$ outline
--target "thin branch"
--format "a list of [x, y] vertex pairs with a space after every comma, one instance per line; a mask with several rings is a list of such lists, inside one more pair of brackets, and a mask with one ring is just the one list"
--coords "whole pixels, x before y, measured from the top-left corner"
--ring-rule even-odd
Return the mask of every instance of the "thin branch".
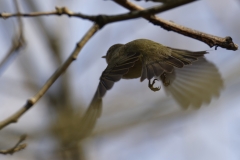
[[[173, 31], [180, 34], [196, 39], [205, 43], [211, 47], [214, 47], [215, 45], [215, 49], [218, 47], [227, 48], [225, 49], [232, 50], [236, 50], [238, 49], [238, 45], [233, 42], [231, 37], [228, 37], [230, 36], [224, 38], [216, 36], [188, 28], [177, 24], [173, 22], [162, 19], [154, 15], [150, 15], [152, 16], [143, 16], [144, 18], [148, 20], [155, 25], [156, 25], [160, 26], [168, 31]], [[130, 10], [143, 10], [145, 9], [137, 5], [126, 0], [112, 0], [114, 1], [118, 4]], [[165, 4], [168, 5], [169, 3]]]
[[0, 16], [1, 17], [5, 19], [13, 17], [30, 17], [47, 16], [54, 16], [52, 15], [59, 16], [66, 15], [70, 17], [77, 17], [90, 20], [93, 21], [94, 21], [94, 20], [96, 16], [92, 16], [79, 13], [75, 13], [69, 10], [68, 8], [64, 7], [58, 7], [54, 8], [56, 9], [55, 11], [45, 12], [40, 12], [24, 13], [1, 13]]
[[154, 14], [162, 12], [194, 1], [195, 0], [184, 0], [171, 2], [161, 5], [147, 9], [145, 9], [130, 2], [126, 0], [113, 0], [117, 3], [132, 11], [128, 13], [110, 16], [106, 15], [102, 15], [92, 16], [79, 13], [75, 13], [71, 11], [65, 7], [60, 8], [56, 7], [56, 11], [48, 12], [44, 12], [22, 13], [17, 13], [13, 14], [9, 13], [0, 13], [0, 17], [7, 18], [18, 16], [31, 17], [49, 15], [67, 15], [71, 17], [77, 17], [90, 20], [96, 23], [101, 27], [109, 23], [125, 20], [141, 17], [141, 16], [153, 23], [153, 24], [158, 25], [165, 29], [169, 31], [173, 31], [186, 36], [196, 39], [205, 43], [211, 47], [220, 47], [225, 48], [229, 50], [238, 50], [238, 45], [233, 42], [231, 37], [227, 37], [225, 38], [219, 37], [209, 34], [188, 28], [166, 20], [157, 17], [152, 14]]
[[146, 2], [150, 1], [155, 2], [166, 3], [170, 3], [174, 1], [183, 1], [181, 0], [134, 0], [137, 1], [146, 1]]
[[238, 50], [238, 45], [233, 42], [231, 37], [222, 38], [202, 32], [188, 28], [166, 20], [157, 17], [152, 14], [154, 14], [162, 12], [191, 2], [196, 1], [197, 0], [183, 0], [175, 1], [147, 9], [145, 9], [130, 2], [126, 0], [112, 0], [119, 4], [132, 11], [128, 13], [110, 16], [106, 15], [102, 15], [92, 16], [79, 13], [75, 13], [71, 11], [65, 7], [60, 8], [56, 7], [56, 11], [48, 12], [19, 13], [14, 14], [8, 13], [0, 13], [0, 17], [6, 18], [18, 16], [31, 17], [49, 15], [67, 15], [71, 17], [78, 17], [83, 19], [87, 19], [96, 23], [101, 27], [109, 23], [125, 20], [141, 17], [141, 16], [153, 23], [153, 24], [158, 25], [165, 29], [169, 31], [173, 31], [186, 36], [199, 40], [207, 44], [211, 47], [220, 47], [225, 48], [229, 50]]
[[0, 130], [6, 126], [12, 123], [16, 123], [20, 117], [36, 103], [45, 93], [57, 79], [69, 66], [74, 60], [76, 60], [79, 53], [83, 47], [87, 42], [99, 29], [100, 28], [98, 24], [94, 24], [84, 36], [77, 44], [76, 47], [72, 53], [68, 58], [55, 72], [48, 80], [40, 90], [35, 96], [27, 100], [26, 104], [15, 113], [6, 119], [0, 122]]
[[[150, 16], [150, 15], [166, 11], [177, 7], [183, 5], [196, 1], [198, 0], [181, 0], [176, 2], [160, 5], [143, 10], [133, 10], [130, 12], [125, 14], [113, 15], [112, 16], [102, 15], [96, 16], [95, 21], [99, 23], [99, 21], [104, 24], [106, 24], [119, 21], [132, 19], [137, 18], [144, 16]], [[122, 0], [120, 1], [124, 1], [126, 0]]]
[[182, 5], [196, 1], [198, 0], [181, 0], [179, 1], [178, 1], [171, 3], [160, 5], [146, 9], [147, 10], [137, 10], [129, 12], [124, 14], [114, 15], [94, 15], [96, 16], [91, 15], [87, 15], [80, 13], [75, 13], [69, 10], [68, 8], [64, 7], [56, 7], [56, 9], [55, 11], [47, 12], [42, 12], [22, 13], [0, 13], [0, 17], [4, 18], [5, 19], [12, 17], [29, 17], [44, 16], [59, 15], [57, 16], [66, 15], [70, 17], [76, 17], [89, 20], [93, 22], [97, 23], [102, 26], [109, 23], [125, 20], [136, 18], [138, 18], [142, 16], [147, 16], [153, 14], [154, 14], [168, 10], [179, 6]]
[[27, 145], [28, 144], [23, 143], [25, 144], [21, 144], [26, 138], [27, 136], [26, 135], [22, 135], [19, 140], [16, 144], [14, 144], [16, 145], [11, 148], [6, 150], [0, 150], [0, 154], [12, 154], [21, 150], [25, 149]]

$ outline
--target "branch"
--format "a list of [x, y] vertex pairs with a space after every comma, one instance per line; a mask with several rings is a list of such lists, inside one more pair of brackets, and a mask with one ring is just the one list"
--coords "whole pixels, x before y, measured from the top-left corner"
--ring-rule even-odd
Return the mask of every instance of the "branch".
[[76, 47], [72, 53], [68, 58], [55, 72], [47, 81], [37, 94], [33, 97], [27, 100], [26, 104], [15, 113], [6, 119], [0, 122], [0, 130], [6, 126], [12, 123], [16, 123], [20, 117], [36, 103], [45, 93], [57, 79], [69, 66], [74, 60], [76, 60], [79, 53], [83, 47], [92, 36], [99, 30], [99, 26], [98, 24], [94, 24], [84, 36], [77, 44]]
[[[196, 1], [198, 0], [181, 0], [179, 1], [178, 1], [171, 3], [160, 5], [143, 10], [133, 10], [130, 12], [125, 14], [113, 15], [112, 16], [102, 15], [96, 16], [95, 22], [99, 22], [99, 18], [101, 21], [101, 23], [106, 24], [119, 21], [132, 19], [137, 18], [144, 16], [150, 16], [150, 15], [166, 11], [182, 5]], [[125, 0], [121, 0], [119, 1], [125, 2]]]
[[170, 3], [174, 1], [183, 1], [181, 0], [134, 0], [137, 1], [146, 1], [146, 2], [150, 1], [155, 2], [166, 3]]
[[59, 16], [66, 15], [70, 17], [77, 17], [90, 20], [93, 21], [96, 16], [92, 16], [79, 13], [75, 13], [69, 10], [68, 8], [64, 7], [60, 8], [62, 7], [55, 7], [55, 11], [45, 12], [40, 12], [24, 13], [0, 13], [0, 17], [4, 18], [5, 19], [13, 17], [31, 17], [46, 16], [50, 16], [54, 15]]
[[57, 6], [55, 11], [47, 12], [42, 12], [22, 13], [0, 13], [0, 17], [4, 18], [5, 19], [12, 17], [28, 17], [45, 16], [56, 15], [60, 16], [62, 15], [66, 15], [70, 17], [76, 17], [89, 20], [93, 22], [98, 23], [101, 27], [105, 25], [106, 24], [119, 21], [137, 18], [144, 16], [148, 16], [154, 14], [168, 10], [191, 2], [198, 1], [196, 0], [182, 0], [178, 1], [166, 4], [160, 5], [146, 9], [147, 10], [135, 10], [124, 14], [114, 15], [94, 15], [96, 16], [87, 15], [80, 13], [75, 13], [69, 10], [68, 8], [64, 7], [61, 8]]
[[[227, 36], [229, 37], [224, 38], [216, 36], [188, 28], [177, 24], [173, 22], [162, 19], [154, 15], [149, 15], [151, 16], [143, 16], [144, 18], [148, 20], [155, 25], [161, 26], [163, 28], [169, 31], [173, 31], [180, 34], [184, 35], [203, 42], [210, 46], [211, 48], [215, 46], [215, 48], [216, 50], [218, 46], [219, 47], [225, 48], [229, 50], [236, 50], [238, 49], [238, 45], [233, 42], [231, 37]], [[113, 1], [122, 6], [130, 10], [143, 10], [145, 9], [141, 7], [130, 2], [126, 0], [113, 0]], [[171, 3], [167, 3], [164, 5], [168, 5]]]
[[12, 154], [21, 150], [25, 149], [27, 145], [28, 144], [23, 143], [25, 144], [20, 144], [26, 139], [26, 135], [22, 135], [19, 140], [19, 141], [15, 144], [16, 145], [11, 148], [6, 150], [0, 150], [0, 154]]
[[191, 2], [196, 1], [197, 0], [178, 0], [154, 7], [147, 9], [145, 9], [130, 2], [126, 0], [112, 0], [130, 10], [132, 11], [126, 14], [112, 15], [102, 15], [92, 16], [79, 13], [75, 13], [71, 11], [65, 7], [60, 8], [56, 7], [56, 11], [48, 12], [44, 12], [22, 13], [17, 13], [13, 14], [9, 13], [0, 13], [0, 17], [7, 18], [19, 16], [28, 17], [56, 15], [67, 15], [70, 17], [78, 17], [83, 19], [87, 19], [96, 23], [99, 24], [100, 28], [109, 23], [125, 20], [141, 17], [143, 17], [151, 22], [156, 25], [158, 25], [165, 29], [169, 31], [173, 31], [186, 36], [196, 39], [205, 43], [211, 47], [215, 47], [216, 50], [218, 46], [219, 47], [225, 48], [229, 50], [238, 50], [238, 45], [233, 42], [231, 37], [227, 37], [225, 38], [219, 37], [209, 34], [188, 28], [166, 20], [157, 17], [152, 14], [154, 14], [162, 12]]

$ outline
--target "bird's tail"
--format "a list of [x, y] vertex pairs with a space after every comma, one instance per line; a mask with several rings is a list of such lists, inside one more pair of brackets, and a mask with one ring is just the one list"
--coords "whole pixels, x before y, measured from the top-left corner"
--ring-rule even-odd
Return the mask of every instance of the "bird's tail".
[[169, 48], [172, 50], [172, 57], [173, 57], [181, 61], [184, 65], [188, 65], [195, 61], [197, 61], [198, 58], [202, 57], [209, 52], [205, 51], [192, 51], [177, 49], [173, 48]]

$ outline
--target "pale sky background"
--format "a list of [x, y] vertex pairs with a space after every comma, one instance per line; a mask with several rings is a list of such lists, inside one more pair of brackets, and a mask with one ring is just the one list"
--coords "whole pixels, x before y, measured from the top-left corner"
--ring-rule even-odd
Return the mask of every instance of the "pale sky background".
[[[70, 84], [70, 91], [69, 96], [74, 108], [85, 110], [90, 102], [98, 84], [99, 78], [106, 65], [105, 60], [101, 58], [110, 46], [116, 43], [126, 43], [135, 39], [144, 38], [152, 40], [171, 47], [197, 51], [202, 50], [213, 50], [205, 57], [217, 66], [224, 81], [224, 88], [218, 98], [214, 98], [209, 105], [204, 105], [198, 110], [190, 108], [186, 110], [182, 110], [175, 101], [162, 90], [155, 92], [150, 91], [147, 86], [147, 81], [140, 83], [139, 79], [133, 80], [121, 80], [114, 85], [113, 89], [108, 92], [103, 100], [103, 111], [91, 136], [85, 139], [82, 145], [86, 159], [92, 160], [96, 159], [103, 160], [107, 159], [122, 160], [130, 159], [143, 160], [157, 160], [161, 159], [168, 160], [210, 160], [214, 159], [223, 160], [240, 160], [240, 154], [240, 101], [239, 97], [240, 93], [240, 52], [226, 50], [219, 47], [216, 51], [199, 41], [163, 29], [150, 23], [142, 18], [107, 25], [94, 35], [82, 50], [77, 60], [69, 67], [67, 72]], [[48, 41], [34, 18], [23, 18], [24, 32], [27, 45], [4, 71], [0, 69], [0, 121], [12, 114], [24, 104], [28, 98], [32, 97], [56, 69], [56, 59], [47, 45]], [[236, 0], [202, 0], [158, 14], [160, 17], [191, 28], [222, 37], [231, 36], [236, 44], [240, 44], [240, 23], [238, 19], [240, 12], [240, 2]], [[22, 133], [28, 134], [28, 147], [24, 150], [11, 156], [4, 156], [0, 155], [0, 159], [12, 160], [17, 159], [52, 159], [57, 144], [49, 134], [49, 129], [56, 114], [49, 108], [46, 95], [20, 119], [18, 123], [9, 125], [0, 132], [0, 149], [10, 148]], [[57, 37], [56, 41], [60, 46], [60, 52], [65, 60], [73, 50], [76, 44], [93, 24], [89, 21], [65, 16], [46, 16], [41, 18], [49, 33]], [[65, 0], [53, 0], [51, 1], [34, 1], [38, 7], [38, 11], [52, 11], [57, 6], [65, 6], [75, 12], [81, 12], [87, 14], [113, 14], [126, 13], [127, 10], [111, 1]], [[0, 18], [0, 60], [4, 57], [11, 43], [12, 36], [17, 29], [17, 23], [15, 18], [4, 20]], [[6, 1], [0, 0], [0, 12], [15, 12], [12, 1]], [[32, 12], [27, 1], [20, 1], [22, 12]], [[149, 7], [156, 3], [132, 1], [144, 7]], [[58, 88], [59, 80], [51, 88], [49, 93], [54, 93]], [[30, 82], [35, 83], [38, 87], [32, 90], [26, 86]], [[28, 69], [31, 74], [25, 74]]]

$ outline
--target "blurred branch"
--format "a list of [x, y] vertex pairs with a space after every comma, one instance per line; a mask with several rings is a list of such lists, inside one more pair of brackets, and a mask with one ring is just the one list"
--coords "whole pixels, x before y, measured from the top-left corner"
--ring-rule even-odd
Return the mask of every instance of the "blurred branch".
[[[23, 29], [23, 25], [22, 18], [20, 17], [18, 18], [19, 30], [19, 39], [21, 39], [24, 43]], [[16, 0], [14, 1], [15, 7], [18, 13], [22, 12], [20, 11], [20, 7], [18, 3], [18, 0]]]
[[0, 122], [0, 130], [6, 126], [12, 123], [16, 123], [20, 117], [36, 103], [45, 93], [51, 86], [59, 77], [69, 66], [74, 60], [76, 60], [79, 53], [83, 47], [87, 42], [99, 29], [100, 28], [98, 24], [94, 24], [84, 36], [77, 44], [76, 47], [72, 53], [68, 58], [55, 72], [48, 80], [40, 90], [35, 96], [27, 100], [26, 104], [15, 113], [6, 119]]
[[14, 39], [13, 37], [13, 40], [11, 46], [9, 50], [5, 56], [0, 63], [0, 69], [1, 73], [0, 71], [1, 75], [3, 73], [3, 69], [4, 65], [8, 62], [13, 55], [13, 54], [17, 52], [22, 48], [23, 44], [23, 42], [21, 38], [16, 35]]
[[[54, 65], [54, 68], [58, 68], [65, 60], [62, 56], [61, 51], [62, 53], [62, 51], [60, 42], [62, 38], [60, 33], [59, 35], [57, 30], [54, 30], [54, 32], [46, 26], [44, 19], [39, 17], [35, 17], [34, 20], [34, 24], [39, 28], [37, 29], [44, 37], [44, 41], [50, 50], [50, 52], [53, 56], [55, 60], [52, 60], [51, 64]], [[51, 107], [51, 109], [55, 109], [58, 108], [56, 111], [61, 107], [67, 107], [72, 108], [71, 97], [69, 78], [70, 77], [68, 72], [64, 72], [66, 73], [60, 78], [56, 91], [46, 93], [46, 97], [48, 102]], [[30, 67], [29, 66], [31, 62], [31, 57], [27, 55], [26, 59], [27, 58], [25, 63], [21, 63], [21, 68], [26, 75], [26, 76], [30, 76], [34, 78], [35, 80], [33, 81], [38, 81], [39, 77], [35, 75], [35, 70], [34, 70]], [[30, 0], [26, 0], [25, 3], [26, 7], [29, 10], [35, 11], [39, 10], [39, 5], [34, 1]], [[41, 86], [39, 86], [36, 82], [34, 87], [32, 89], [33, 93], [34, 92], [38, 91]], [[53, 24], [56, 25], [57, 27], [57, 24]]]
[[[155, 25], [156, 25], [160, 26], [168, 31], [173, 31], [180, 34], [184, 35], [203, 42], [210, 46], [210, 47], [214, 47], [214, 45], [216, 50], [218, 46], [219, 47], [225, 48], [229, 50], [236, 50], [238, 49], [238, 45], [233, 42], [231, 37], [227, 36], [229, 37], [223, 38], [219, 37], [209, 34], [188, 28], [177, 24], [173, 22], [162, 19], [154, 15], [150, 15], [148, 16], [143, 16], [144, 18], [148, 20]], [[145, 9], [137, 5], [126, 0], [113, 0], [113, 1], [122, 6], [130, 10], [143, 10]], [[166, 3], [167, 6], [170, 3]]]
[[5, 150], [0, 150], [0, 154], [12, 154], [21, 150], [25, 149], [27, 145], [28, 144], [23, 143], [25, 144], [21, 144], [26, 138], [27, 136], [26, 135], [22, 135], [19, 140], [15, 145], [15, 146], [9, 149]]
[[[3, 68], [5, 64], [9, 61], [14, 54], [15, 53], [16, 53], [24, 46], [25, 42], [25, 41], [23, 33], [23, 25], [22, 18], [20, 17], [18, 17], [19, 30], [17, 34], [13, 37], [12, 44], [9, 50], [5, 56], [2, 60], [1, 62], [0, 60], [0, 72], [1, 70], [0, 74], [3, 73]], [[17, 0], [14, 1], [15, 7], [18, 13], [20, 13], [20, 8], [18, 3]]]

